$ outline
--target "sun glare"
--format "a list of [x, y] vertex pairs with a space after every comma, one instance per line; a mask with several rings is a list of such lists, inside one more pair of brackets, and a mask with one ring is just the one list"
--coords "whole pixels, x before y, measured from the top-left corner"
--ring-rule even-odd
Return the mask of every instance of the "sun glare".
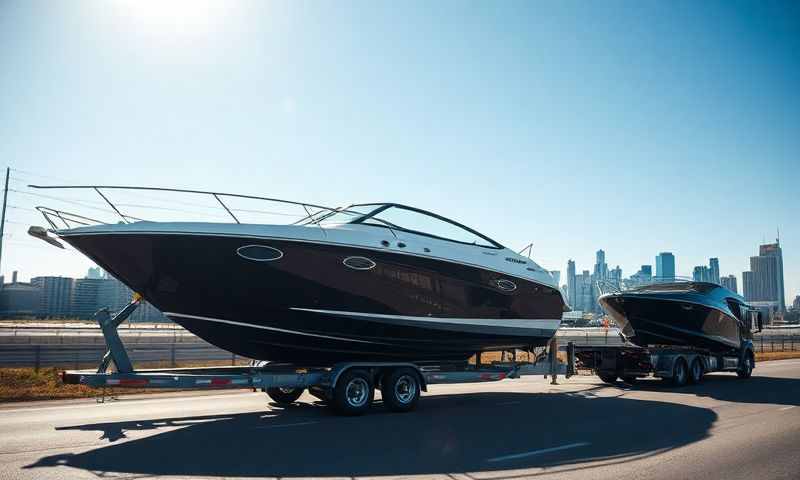
[[208, 0], [117, 0], [113, 3], [118, 7], [119, 13], [125, 16], [140, 28], [158, 34], [193, 35], [202, 36], [213, 32], [231, 11], [236, 2]]

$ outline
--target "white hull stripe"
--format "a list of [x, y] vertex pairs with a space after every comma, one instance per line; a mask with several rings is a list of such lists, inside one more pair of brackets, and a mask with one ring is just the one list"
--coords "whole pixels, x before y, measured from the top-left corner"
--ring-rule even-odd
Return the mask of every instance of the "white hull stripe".
[[303, 311], [369, 319], [401, 320], [421, 323], [438, 324], [466, 325], [486, 327], [534, 328], [538, 329], [555, 331], [559, 327], [561, 319], [510, 319], [466, 318], [448, 318], [421, 316], [414, 316], [392, 315], [318, 309], [296, 308], [290, 308], [296, 311]]
[[306, 336], [353, 342], [373, 344], [385, 344], [381, 342], [374, 342], [349, 338], [317, 334], [284, 329], [254, 324], [221, 319], [208, 317], [168, 312], [164, 312], [164, 315], [171, 317], [177, 317], [227, 324], [236, 326], [254, 328]]

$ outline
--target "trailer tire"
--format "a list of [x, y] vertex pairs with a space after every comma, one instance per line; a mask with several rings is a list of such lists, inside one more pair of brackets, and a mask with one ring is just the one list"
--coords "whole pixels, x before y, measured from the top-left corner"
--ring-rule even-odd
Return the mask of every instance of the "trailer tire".
[[389, 371], [382, 380], [381, 392], [384, 405], [391, 411], [396, 412], [407, 412], [414, 409], [419, 399], [421, 387], [419, 378], [416, 371], [407, 367], [401, 367]]
[[374, 397], [374, 383], [372, 377], [367, 371], [358, 369], [352, 369], [344, 371], [339, 377], [333, 390], [332, 407], [340, 414], [350, 416], [362, 415], [369, 409]]
[[745, 354], [743, 363], [742, 368], [737, 370], [737, 375], [739, 378], [746, 379], [751, 377], [754, 364], [754, 360], [752, 352], [749, 351]]
[[691, 384], [698, 384], [702, 383], [704, 373], [704, 367], [702, 362], [699, 358], [695, 358], [692, 362], [690, 370], [688, 379]]
[[287, 406], [297, 401], [303, 392], [303, 388], [277, 388], [267, 388], [266, 391], [267, 395], [276, 403], [282, 406]]
[[673, 369], [671, 381], [672, 386], [677, 387], [681, 387], [685, 386], [688, 380], [688, 368], [685, 359], [681, 358], [678, 358], [673, 365]]
[[597, 373], [598, 377], [600, 378], [602, 382], [609, 384], [615, 384], [618, 377], [614, 374], [604, 373]]

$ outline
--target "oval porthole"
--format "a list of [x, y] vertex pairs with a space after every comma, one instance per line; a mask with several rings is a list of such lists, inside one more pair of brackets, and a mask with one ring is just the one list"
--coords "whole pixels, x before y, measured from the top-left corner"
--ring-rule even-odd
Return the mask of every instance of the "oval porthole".
[[376, 263], [370, 259], [365, 257], [355, 256], [351, 256], [353, 257], [348, 257], [343, 260], [344, 265], [350, 268], [357, 270], [369, 270], [375, 267]]
[[274, 261], [283, 257], [283, 252], [276, 248], [263, 245], [247, 245], [238, 248], [236, 251], [237, 255], [243, 258], [254, 261], [263, 262]]
[[515, 283], [509, 280], [505, 279], [500, 279], [495, 281], [496, 284], [498, 288], [504, 291], [510, 292], [516, 290], [517, 286]]

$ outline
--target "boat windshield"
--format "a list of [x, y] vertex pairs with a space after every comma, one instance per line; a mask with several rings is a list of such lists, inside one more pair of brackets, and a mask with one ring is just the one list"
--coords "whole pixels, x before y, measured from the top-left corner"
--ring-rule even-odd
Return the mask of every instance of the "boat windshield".
[[[504, 248], [500, 244], [481, 234], [463, 225], [436, 214], [412, 207], [395, 204], [371, 205], [375, 207], [370, 213], [349, 222], [403, 231], [449, 241], [489, 248]], [[356, 208], [364, 208], [370, 205], [355, 205]]]

